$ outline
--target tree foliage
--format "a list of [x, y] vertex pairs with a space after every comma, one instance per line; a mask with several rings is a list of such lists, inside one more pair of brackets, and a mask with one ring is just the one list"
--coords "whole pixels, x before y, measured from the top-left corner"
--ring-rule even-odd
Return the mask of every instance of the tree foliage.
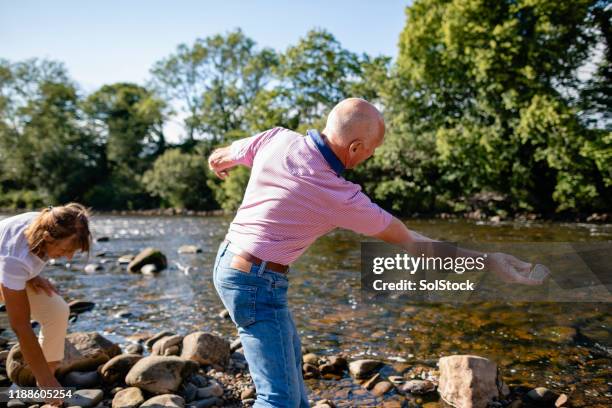
[[[464, 210], [471, 197], [484, 193], [495, 193], [505, 196], [512, 210], [551, 211], [605, 209], [610, 202], [609, 172], [602, 170], [601, 158], [591, 154], [606, 143], [606, 131], [590, 128], [581, 121], [575, 95], [579, 95], [581, 83], [576, 72], [588, 59], [596, 43], [590, 16], [594, 10], [592, 1], [557, 2], [547, 0], [506, 2], [429, 0], [415, 2], [407, 11], [407, 25], [400, 38], [398, 63], [385, 104], [393, 117], [390, 141], [376, 162], [380, 168], [394, 167], [390, 162], [404, 164], [390, 173], [384, 183], [376, 186], [375, 195], [382, 199], [391, 200], [396, 208], [413, 207], [415, 198], [419, 208], [428, 203], [432, 211], [444, 208]], [[391, 150], [401, 148], [401, 154]]]
[[[225, 181], [218, 180], [207, 169], [206, 158], [214, 148], [279, 125], [302, 132], [309, 128], [323, 128], [327, 112], [345, 97], [362, 97], [375, 103], [385, 114], [387, 133], [385, 142], [373, 158], [349, 174], [377, 201], [398, 214], [482, 210], [500, 214], [532, 211], [550, 215], [608, 211], [612, 202], [611, 62], [612, 54], [610, 27], [612, 8], [602, 0], [550, 1], [416, 0], [406, 8], [406, 27], [400, 35], [398, 59], [355, 53], [345, 48], [328, 30], [316, 28], [282, 52], [259, 46], [239, 29], [182, 44], [151, 67], [151, 79], [145, 86], [127, 83], [108, 84], [84, 96], [60, 62], [34, 59], [18, 62], [0, 60], [0, 206], [30, 206], [74, 200], [102, 209], [132, 209], [162, 206], [206, 210], [220, 207], [231, 212], [239, 206], [250, 174], [247, 168], [234, 169]], [[163, 130], [170, 120], [184, 123], [183, 139], [169, 141]]]

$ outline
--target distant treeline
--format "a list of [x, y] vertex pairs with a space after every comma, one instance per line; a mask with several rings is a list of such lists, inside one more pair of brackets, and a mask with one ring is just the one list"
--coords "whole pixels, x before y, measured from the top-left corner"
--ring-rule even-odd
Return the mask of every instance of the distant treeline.
[[[382, 107], [387, 123], [386, 141], [373, 158], [349, 174], [376, 202], [398, 214], [480, 211], [487, 214], [504, 216], [522, 212], [537, 212], [546, 216], [612, 211], [612, 9], [606, 1], [570, 1], [546, 0], [484, 1], [415, 0], [406, 10], [406, 26], [399, 38], [398, 59], [354, 53], [344, 48], [329, 32], [317, 28], [283, 52], [258, 47], [241, 29], [179, 45], [173, 53], [153, 64], [147, 84], [113, 83], [86, 95], [70, 77], [63, 63], [48, 60], [0, 61], [0, 207], [22, 208], [77, 201], [100, 210], [170, 207], [196, 210], [233, 209], [239, 206], [249, 170], [236, 168], [223, 183], [208, 171], [206, 158], [213, 148], [272, 127], [282, 126], [304, 132], [308, 128], [322, 128], [329, 109], [346, 96], [364, 97]], [[179, 143], [168, 143], [163, 126], [170, 121], [180, 121], [185, 133]]]

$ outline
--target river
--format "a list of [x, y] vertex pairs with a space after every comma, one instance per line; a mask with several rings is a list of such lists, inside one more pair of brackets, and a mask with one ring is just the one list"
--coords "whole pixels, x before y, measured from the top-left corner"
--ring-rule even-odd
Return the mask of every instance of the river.
[[[547, 303], [411, 304], [390, 302], [376, 305], [362, 304], [360, 294], [360, 236], [347, 231], [337, 230], [318, 240], [293, 266], [290, 272], [290, 304], [305, 348], [322, 355], [345, 353], [352, 357], [370, 356], [399, 364], [434, 367], [439, 356], [454, 354], [475, 354], [493, 359], [501, 366], [504, 378], [512, 386], [544, 386], [559, 392], [570, 393], [573, 406], [612, 406], [611, 370], [612, 362], [612, 309], [609, 303]], [[126, 338], [136, 333], [169, 330], [184, 334], [197, 330], [211, 331], [233, 339], [236, 334], [232, 322], [218, 317], [222, 305], [213, 287], [211, 265], [231, 219], [226, 217], [179, 217], [93, 216], [92, 228], [96, 237], [109, 236], [109, 241], [96, 243], [89, 260], [78, 256], [71, 265], [50, 265], [44, 273], [55, 280], [67, 300], [82, 299], [96, 302], [95, 309], [82, 315], [70, 326], [71, 331], [98, 331], [114, 341], [126, 344]], [[411, 228], [437, 239], [467, 242], [563, 242], [612, 241], [612, 225], [536, 222], [513, 222], [493, 224], [461, 220], [419, 220], [405, 220]], [[129, 274], [115, 261], [120, 255], [133, 254], [148, 246], [160, 248], [168, 257], [170, 267], [155, 277]], [[340, 381], [309, 380], [308, 385], [316, 395], [351, 400], [357, 406], [376, 401], [348, 379]], [[176, 250], [185, 243], [202, 247], [203, 253], [179, 255]], [[83, 273], [83, 266], [89, 262], [103, 263], [103, 270], [92, 274]], [[0, 325], [7, 327], [6, 316], [0, 316]]]

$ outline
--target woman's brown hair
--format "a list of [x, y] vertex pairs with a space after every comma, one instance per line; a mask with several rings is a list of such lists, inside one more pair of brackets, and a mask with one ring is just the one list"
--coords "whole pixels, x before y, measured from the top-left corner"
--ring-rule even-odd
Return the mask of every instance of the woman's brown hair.
[[49, 207], [42, 210], [39, 216], [35, 218], [25, 231], [29, 246], [31, 252], [40, 257], [46, 256], [45, 232], [54, 240], [61, 240], [70, 237], [74, 237], [75, 243], [81, 251], [89, 253], [91, 245], [92, 237], [89, 228], [89, 212], [85, 207], [77, 203], [70, 203], [66, 205], [57, 207]]

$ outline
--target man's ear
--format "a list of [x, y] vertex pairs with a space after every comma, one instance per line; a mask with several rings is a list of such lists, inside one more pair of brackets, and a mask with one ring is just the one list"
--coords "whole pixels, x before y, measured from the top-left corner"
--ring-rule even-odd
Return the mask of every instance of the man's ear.
[[349, 145], [349, 151], [354, 154], [355, 153], [360, 150], [363, 146], [363, 142], [360, 140], [358, 139], [354, 141]]

